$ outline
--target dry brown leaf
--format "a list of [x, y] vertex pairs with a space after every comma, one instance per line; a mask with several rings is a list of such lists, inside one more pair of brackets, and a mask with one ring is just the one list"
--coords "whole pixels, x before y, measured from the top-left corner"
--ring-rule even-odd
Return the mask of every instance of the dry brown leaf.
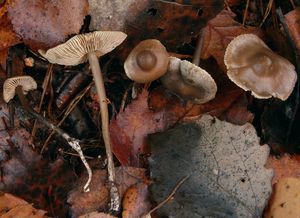
[[7, 7], [11, 4], [12, 0], [3, 0], [5, 1], [1, 1], [0, 6], [0, 18], [2, 18], [2, 16], [6, 14], [7, 10]]
[[91, 17], [91, 28], [96, 29], [111, 30], [111, 29], [124, 31], [129, 36], [126, 41], [124, 53], [128, 53], [132, 48], [142, 40], [152, 38], [158, 39], [167, 47], [168, 51], [176, 52], [176, 49], [186, 42], [190, 42], [191, 38], [199, 33], [200, 29], [204, 27], [207, 21], [214, 17], [223, 7], [223, 0], [217, 0], [213, 1], [207, 0], [191, 0], [187, 1], [179, 0], [166, 0], [162, 1], [158, 0], [141, 0], [137, 1], [133, 0], [100, 0], [89, 0]]
[[248, 105], [248, 101], [246, 97], [245, 93], [243, 93], [221, 116], [220, 117], [221, 120], [225, 120], [231, 123], [238, 125], [243, 125], [248, 122], [252, 123], [252, 122], [254, 118], [254, 114], [249, 111], [248, 111], [247, 107]]
[[287, 154], [286, 154], [279, 158], [278, 158], [274, 156], [269, 156], [266, 166], [267, 168], [271, 168], [274, 169], [275, 174], [273, 178], [272, 183], [274, 184], [278, 182], [278, 180], [289, 177], [293, 177], [300, 178], [300, 155], [295, 155], [291, 156]]
[[223, 10], [214, 18], [209, 21], [204, 29], [203, 40], [203, 47], [201, 56], [204, 60], [212, 56], [215, 58], [220, 67], [224, 70], [226, 69], [224, 62], [224, 57], [225, 51], [227, 46], [233, 38], [237, 36], [242, 34], [251, 33], [259, 35], [262, 35], [261, 30], [258, 28], [251, 27], [247, 28], [243, 27], [241, 24], [234, 20], [235, 14], [232, 12], [225, 10]]
[[292, 218], [299, 218], [300, 212], [300, 179], [298, 178], [281, 178], [275, 185], [272, 198], [270, 200], [268, 209], [267, 209], [264, 217], [267, 218], [281, 218], [285, 217]]
[[14, 45], [20, 42], [20, 38], [17, 36], [13, 30], [12, 24], [11, 23], [6, 15], [0, 18], [0, 50], [2, 50]]
[[1, 218], [9, 218], [13, 217], [24, 218], [45, 218], [48, 216], [45, 216], [46, 212], [46, 211], [36, 209], [30, 204], [22, 199], [21, 199], [10, 194], [4, 193], [5, 194], [0, 194], [0, 214]]
[[[77, 217], [84, 214], [95, 211], [101, 211], [105, 210], [109, 201], [109, 192], [107, 180], [107, 175], [106, 170], [98, 170], [93, 172], [93, 176], [92, 181], [90, 185], [90, 192], [82, 193], [82, 187], [86, 182], [86, 175], [83, 175], [80, 180], [76, 186], [69, 194], [68, 199], [68, 203], [71, 205], [70, 209], [72, 217]], [[116, 181], [120, 196], [121, 199], [128, 188], [133, 185], [140, 182], [146, 181], [147, 179], [145, 175], [145, 169], [139, 168], [124, 167], [116, 168]]]
[[14, 0], [14, 4], [8, 8], [8, 13], [13, 25], [14, 31], [20, 35], [28, 46], [33, 49], [48, 48], [64, 41], [69, 35], [78, 33], [83, 23], [84, 18], [88, 12], [88, 5], [87, 0], [62, 0], [58, 1], [38, 0]]
[[290, 33], [293, 38], [294, 42], [295, 43], [297, 48], [300, 49], [300, 7], [297, 8], [290, 12], [285, 15], [286, 21], [286, 23], [289, 29]]
[[112, 149], [114, 153], [122, 165], [139, 166], [141, 165], [140, 159], [140, 155], [147, 153], [145, 143], [145, 138], [148, 134], [156, 132], [163, 129], [165, 125], [163, 118], [160, 114], [157, 115], [148, 109], [148, 91], [143, 90], [141, 94], [126, 108], [124, 112], [120, 112], [117, 116], [116, 119], [111, 121], [110, 128], [110, 133], [113, 137], [112, 138]]
[[117, 217], [111, 216], [111, 215], [100, 212], [98, 212], [94, 211], [94, 212], [89, 213], [79, 216], [79, 218], [115, 218]]
[[144, 183], [139, 183], [135, 185], [134, 185], [127, 190], [124, 196], [122, 204], [123, 207], [122, 218], [139, 218], [143, 216], [145, 214], [150, 211], [151, 207], [151, 205], [149, 199], [148, 184]]

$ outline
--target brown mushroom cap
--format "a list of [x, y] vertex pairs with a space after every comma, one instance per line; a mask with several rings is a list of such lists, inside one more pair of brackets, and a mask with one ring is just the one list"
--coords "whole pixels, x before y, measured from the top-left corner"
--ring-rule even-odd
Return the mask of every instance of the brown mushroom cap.
[[104, 55], [108, 53], [114, 49], [124, 41], [127, 36], [125, 33], [117, 31], [97, 31], [89, 33], [77, 35], [73, 37], [66, 42], [48, 50], [47, 51], [39, 50], [39, 53], [50, 62], [52, 63], [70, 66], [78, 65], [78, 64], [86, 62], [88, 58], [87, 54], [94, 51], [98, 58], [99, 57]]
[[161, 79], [162, 84], [167, 88], [180, 96], [185, 99], [190, 100], [198, 104], [202, 104], [211, 100], [215, 97], [217, 90], [217, 86], [215, 82], [211, 76], [206, 71], [190, 62], [173, 57], [170, 57], [169, 67], [167, 72]]
[[127, 76], [132, 80], [139, 83], [147, 83], [153, 81], [157, 79], [166, 73], [168, 66], [169, 60], [169, 56], [165, 47], [161, 43], [160, 41], [153, 39], [149, 39], [141, 42], [133, 49], [127, 58], [124, 64], [124, 68]]
[[225, 53], [224, 60], [227, 70], [228, 77], [237, 85], [244, 90], [251, 90], [253, 95], [257, 98], [265, 99], [273, 96], [282, 100], [286, 100], [292, 92], [296, 82], [297, 76], [294, 65], [284, 58], [274, 53], [260, 38], [253, 34], [243, 34], [233, 39], [228, 46]]
[[17, 86], [22, 86], [22, 89], [25, 95], [28, 92], [37, 88], [37, 84], [34, 79], [30, 76], [17, 76], [19, 77], [14, 77], [6, 79], [3, 86], [3, 97], [4, 101], [8, 103], [10, 100], [14, 98], [15, 94], [15, 90]]

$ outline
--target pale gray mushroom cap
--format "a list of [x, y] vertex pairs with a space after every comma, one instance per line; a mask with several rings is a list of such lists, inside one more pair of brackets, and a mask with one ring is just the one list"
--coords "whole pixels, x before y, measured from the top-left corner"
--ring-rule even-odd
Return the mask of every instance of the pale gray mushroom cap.
[[69, 66], [74, 66], [86, 62], [88, 58], [87, 54], [94, 51], [98, 58], [99, 57], [104, 55], [115, 49], [119, 45], [124, 41], [127, 36], [125, 33], [117, 31], [97, 31], [89, 33], [77, 35], [73, 37], [66, 42], [48, 50], [47, 51], [39, 50], [39, 53], [51, 63]]
[[203, 69], [195, 65], [190, 62], [185, 60], [181, 60], [175, 57], [170, 57], [169, 67], [167, 72], [161, 79], [162, 84], [167, 88], [180, 96], [185, 99], [191, 100], [195, 103], [200, 104], [207, 102], [215, 98], [217, 90], [217, 86], [214, 80], [210, 75], [210, 74]]
[[17, 86], [22, 86], [22, 89], [25, 95], [28, 92], [37, 88], [37, 84], [35, 80], [30, 76], [17, 76], [19, 77], [14, 77], [6, 79], [3, 86], [3, 97], [4, 101], [8, 103], [10, 100], [14, 98], [15, 94], [15, 90]]
[[224, 57], [224, 62], [227, 68], [227, 75], [235, 84], [246, 91], [250, 90], [256, 98], [264, 99], [274, 97], [278, 98], [282, 100], [286, 100], [292, 92], [297, 80], [297, 76], [294, 65], [292, 64], [286, 59], [278, 55], [271, 50], [260, 38], [253, 34], [243, 34], [233, 39], [226, 49]]

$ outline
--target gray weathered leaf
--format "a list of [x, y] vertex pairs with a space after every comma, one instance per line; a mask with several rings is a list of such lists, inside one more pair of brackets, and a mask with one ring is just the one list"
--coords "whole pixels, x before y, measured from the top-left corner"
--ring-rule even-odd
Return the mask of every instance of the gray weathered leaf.
[[266, 169], [264, 166], [269, 153], [269, 149], [267, 145], [259, 146], [259, 139], [253, 126], [249, 123], [242, 126], [238, 126], [225, 122], [219, 120], [205, 114], [200, 120], [185, 124], [182, 124], [169, 131], [150, 136], [149, 140], [152, 150], [152, 156], [150, 162], [150, 167], [152, 175], [156, 182], [151, 187], [153, 195], [156, 201], [159, 202], [166, 198], [179, 181], [185, 176], [190, 175], [190, 177], [177, 192], [174, 199], [168, 203], [159, 210], [159, 214], [174, 217], [260, 217], [270, 195], [271, 191], [271, 181], [273, 174], [272, 170]]

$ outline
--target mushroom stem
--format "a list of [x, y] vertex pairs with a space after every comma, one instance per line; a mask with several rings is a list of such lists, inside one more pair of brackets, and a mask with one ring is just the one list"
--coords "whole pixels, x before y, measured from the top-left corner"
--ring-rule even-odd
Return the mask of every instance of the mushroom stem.
[[89, 185], [91, 181], [92, 177], [92, 172], [84, 156], [79, 143], [79, 140], [76, 139], [71, 137], [65, 132], [51, 123], [42, 116], [35, 112], [30, 106], [23, 92], [22, 86], [17, 86], [16, 89], [16, 94], [17, 94], [21, 104], [26, 111], [28, 112], [38, 120], [49, 128], [56, 132], [67, 141], [70, 146], [78, 153], [81, 159], [87, 170], [88, 174], [88, 180], [85, 185], [84, 188], [84, 192], [88, 192], [89, 190]]
[[109, 129], [109, 116], [108, 112], [107, 99], [105, 89], [104, 82], [97, 56], [94, 52], [88, 53], [88, 58], [91, 69], [94, 79], [96, 88], [99, 98], [100, 109], [101, 115], [102, 130], [102, 134], [105, 146], [107, 158], [108, 180], [111, 184], [110, 194], [111, 200], [111, 210], [115, 211], [119, 211], [120, 207], [120, 202], [118, 190], [115, 183], [115, 171], [112, 152], [111, 147], [111, 143]]

